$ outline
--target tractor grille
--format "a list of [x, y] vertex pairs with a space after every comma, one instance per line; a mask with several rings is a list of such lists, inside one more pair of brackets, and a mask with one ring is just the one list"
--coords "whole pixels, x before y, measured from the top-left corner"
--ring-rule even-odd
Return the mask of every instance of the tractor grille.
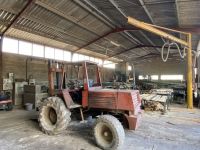
[[133, 93], [132, 91], [132, 95], [131, 93], [133, 102], [134, 110], [134, 115], [136, 115], [141, 111], [140, 107], [141, 105], [141, 101], [139, 91], [134, 91]]

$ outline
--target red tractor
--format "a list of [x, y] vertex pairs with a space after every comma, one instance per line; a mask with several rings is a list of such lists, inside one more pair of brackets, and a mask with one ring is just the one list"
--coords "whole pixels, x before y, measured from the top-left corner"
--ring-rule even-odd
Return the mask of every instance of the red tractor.
[[[71, 119], [71, 115], [75, 112], [80, 112], [79, 118], [83, 120], [87, 115], [93, 116], [97, 118], [94, 124], [94, 135], [97, 145], [103, 149], [117, 149], [122, 146], [125, 136], [123, 125], [124, 126], [131, 130], [135, 130], [138, 126], [141, 114], [140, 111], [141, 100], [140, 98], [139, 91], [135, 90], [127, 90], [107, 89], [103, 89], [101, 81], [100, 70], [97, 64], [92, 62], [84, 61], [85, 62], [70, 63], [66, 65], [62, 64], [57, 64], [49, 63], [49, 92], [50, 96], [43, 102], [40, 108], [39, 115], [39, 124], [43, 132], [50, 135], [57, 134], [61, 132], [66, 129]], [[67, 89], [66, 87], [66, 83], [68, 83]]]

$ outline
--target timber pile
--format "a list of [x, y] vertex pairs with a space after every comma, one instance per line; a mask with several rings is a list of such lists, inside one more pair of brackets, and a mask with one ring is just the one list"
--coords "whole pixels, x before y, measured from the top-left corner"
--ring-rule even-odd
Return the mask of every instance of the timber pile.
[[167, 100], [167, 96], [165, 95], [149, 94], [143, 94], [141, 95], [143, 102], [145, 111], [164, 111], [164, 104], [165, 104]]
[[164, 110], [164, 106], [161, 104], [159, 103], [161, 102], [152, 101], [148, 101], [148, 102], [144, 104], [144, 110], [147, 111], [163, 111]]

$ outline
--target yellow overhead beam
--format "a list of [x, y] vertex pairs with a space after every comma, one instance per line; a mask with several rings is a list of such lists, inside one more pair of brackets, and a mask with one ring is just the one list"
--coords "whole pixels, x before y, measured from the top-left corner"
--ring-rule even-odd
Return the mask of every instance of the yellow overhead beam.
[[[148, 31], [157, 35], [165, 38], [172, 41], [183, 45], [187, 47], [187, 102], [188, 108], [192, 109], [193, 107], [193, 102], [192, 85], [192, 50], [191, 37], [191, 33], [188, 33], [180, 31], [167, 28], [154, 25], [142, 22], [131, 17], [127, 17], [128, 21], [128, 23], [138, 28]], [[168, 33], [161, 30], [160, 29], [166, 30], [174, 32], [179, 32], [177, 33], [185, 34], [187, 37], [187, 41], [185, 41], [174, 36]]]
[[151, 25], [137, 20], [131, 17], [128, 17], [128, 23], [132, 25], [142, 29], [150, 32], [163, 37], [165, 38], [181, 44], [185, 46], [188, 46], [188, 43], [185, 41], [176, 37], [165, 32], [156, 28], [157, 27], [154, 27]]

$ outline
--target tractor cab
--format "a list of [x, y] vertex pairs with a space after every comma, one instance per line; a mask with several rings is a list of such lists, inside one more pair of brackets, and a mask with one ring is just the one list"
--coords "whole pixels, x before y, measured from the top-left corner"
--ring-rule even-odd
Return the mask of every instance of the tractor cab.
[[50, 96], [53, 96], [58, 95], [59, 97], [63, 97], [65, 101], [68, 108], [74, 108], [75, 106], [74, 104], [76, 103], [76, 106], [81, 106], [84, 107], [88, 106], [87, 102], [88, 100], [88, 92], [91, 90], [98, 89], [102, 89], [102, 86], [99, 67], [97, 63], [95, 63], [87, 61], [77, 62], [64, 64], [60, 63], [54, 63], [49, 61], [49, 92]]

